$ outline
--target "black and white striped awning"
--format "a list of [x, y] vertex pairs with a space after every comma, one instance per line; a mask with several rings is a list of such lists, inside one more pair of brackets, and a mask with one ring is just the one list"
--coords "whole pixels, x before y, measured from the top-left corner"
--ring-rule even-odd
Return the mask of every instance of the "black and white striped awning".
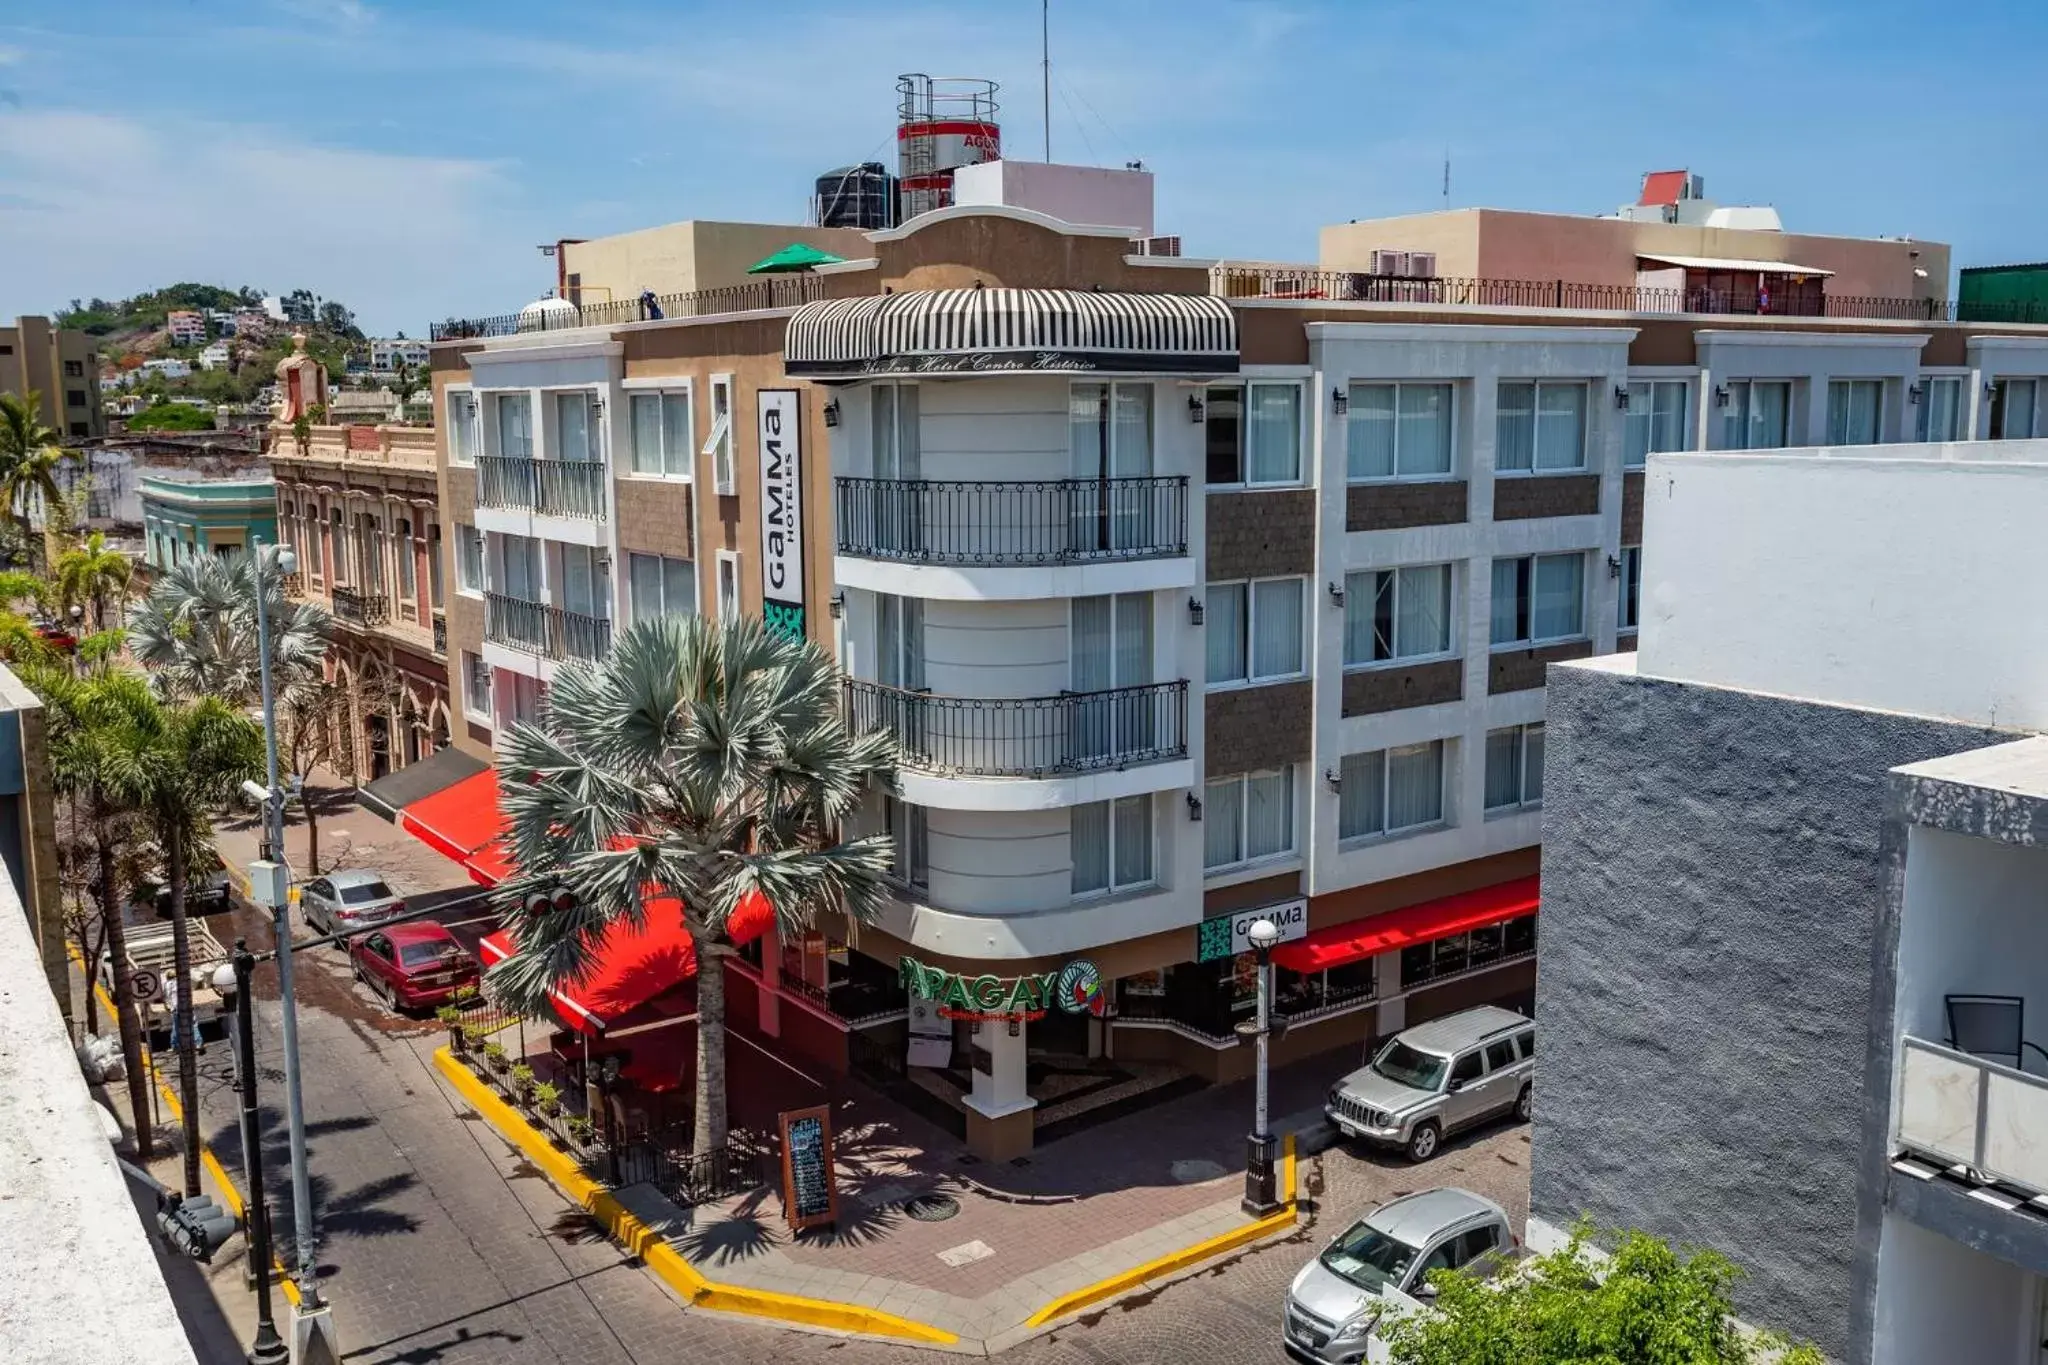
[[800, 308], [787, 325], [784, 366], [789, 374], [846, 377], [906, 373], [992, 373], [1042, 371], [1091, 371], [1232, 374], [1240, 368], [1235, 314], [1224, 299], [1211, 296], [987, 288], [906, 292], [818, 302]]

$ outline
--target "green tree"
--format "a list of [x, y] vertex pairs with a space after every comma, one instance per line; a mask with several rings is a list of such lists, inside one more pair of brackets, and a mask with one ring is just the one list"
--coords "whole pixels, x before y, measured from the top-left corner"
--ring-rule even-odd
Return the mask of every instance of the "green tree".
[[197, 432], [214, 430], [216, 425], [214, 414], [209, 410], [199, 408], [190, 404], [165, 401], [156, 402], [127, 420], [127, 428], [132, 431], [149, 431]]
[[[892, 741], [883, 733], [853, 734], [841, 719], [839, 678], [831, 659], [814, 645], [769, 632], [759, 621], [716, 622], [700, 617], [666, 617], [631, 626], [605, 661], [566, 663], [556, 675], [540, 725], [515, 725], [505, 739], [499, 770], [511, 854], [520, 871], [501, 888], [501, 903], [518, 939], [518, 952], [490, 971], [492, 987], [523, 1013], [543, 1014], [553, 986], [580, 975], [609, 925], [678, 912], [696, 954], [698, 1019], [694, 1151], [722, 1148], [726, 1138], [724, 960], [734, 953], [730, 917], [755, 892], [764, 897], [785, 933], [797, 934], [827, 909], [868, 921], [881, 903], [890, 856], [887, 837], [841, 838], [841, 824], [893, 767]], [[524, 907], [528, 895], [560, 885], [577, 897], [574, 908], [533, 914]]]
[[412, 398], [424, 385], [424, 379], [421, 373], [402, 358], [396, 361], [395, 376], [391, 386], [398, 400], [400, 421], [404, 420], [406, 409]]
[[274, 686], [278, 695], [319, 679], [327, 647], [328, 613], [314, 603], [288, 599], [277, 563], [278, 547], [264, 546], [260, 558], [248, 552], [224, 558], [208, 555], [186, 560], [159, 579], [128, 615], [128, 645], [135, 658], [149, 670], [159, 690], [169, 697], [219, 697], [236, 706], [249, 706], [259, 699], [261, 663], [255, 614], [259, 576], [263, 586]]
[[75, 605], [85, 609], [92, 632], [106, 631], [125, 617], [133, 561], [127, 555], [107, 545], [104, 534], [94, 530], [85, 541], [58, 556], [55, 574], [58, 602], [66, 610]]
[[13, 512], [25, 538], [32, 533], [26, 507], [37, 498], [47, 511], [43, 533], [45, 564], [54, 562], [55, 548], [63, 529], [55, 525], [55, 510], [64, 505], [55, 475], [64, 458], [56, 431], [40, 421], [40, 394], [31, 389], [24, 395], [0, 394], [0, 500]]
[[1611, 1258], [1602, 1263], [1589, 1253], [1589, 1229], [1580, 1225], [1565, 1246], [1487, 1279], [1463, 1272], [1432, 1272], [1428, 1282], [1434, 1292], [1434, 1305], [1380, 1325], [1394, 1365], [1762, 1365], [1770, 1351], [1784, 1349], [1779, 1365], [1824, 1365], [1823, 1357], [1810, 1345], [1792, 1347], [1744, 1333], [1733, 1321], [1732, 1291], [1740, 1271], [1726, 1258], [1710, 1250], [1683, 1252], [1639, 1230], [1621, 1234]]

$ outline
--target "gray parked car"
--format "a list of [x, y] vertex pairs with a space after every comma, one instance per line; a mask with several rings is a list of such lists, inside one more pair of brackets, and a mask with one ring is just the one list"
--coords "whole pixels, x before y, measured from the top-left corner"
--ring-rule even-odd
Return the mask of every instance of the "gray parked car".
[[309, 928], [323, 934], [348, 933], [382, 923], [403, 913], [407, 906], [378, 873], [354, 869], [311, 879], [300, 888], [301, 911]]
[[1411, 1161], [1428, 1161], [1449, 1133], [1510, 1113], [1524, 1122], [1530, 1117], [1535, 1066], [1534, 1022], [1507, 1009], [1483, 1005], [1403, 1031], [1384, 1045], [1370, 1064], [1346, 1076], [1329, 1093], [1324, 1112], [1343, 1134], [1377, 1144], [1403, 1148]]

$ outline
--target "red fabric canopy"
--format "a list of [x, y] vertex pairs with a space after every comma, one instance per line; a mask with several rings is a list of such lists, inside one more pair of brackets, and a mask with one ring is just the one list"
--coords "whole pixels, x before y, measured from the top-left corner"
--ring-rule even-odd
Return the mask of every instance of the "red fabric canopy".
[[505, 826], [498, 804], [498, 778], [495, 769], [486, 769], [408, 805], [399, 813], [399, 826], [463, 867], [484, 885], [492, 885], [505, 874], [501, 867], [493, 876], [480, 873], [477, 859], [483, 849], [496, 850], [495, 840]]
[[[679, 902], [664, 897], [648, 904], [644, 928], [636, 931], [622, 922], [614, 923], [597, 945], [594, 960], [581, 979], [559, 984], [551, 994], [567, 1021], [580, 1032], [600, 1033], [625, 1014], [696, 974], [695, 952], [682, 922]], [[728, 936], [736, 943], [748, 942], [766, 932], [775, 921], [771, 907], [758, 892], [744, 899], [728, 923]], [[486, 967], [510, 956], [517, 948], [509, 929], [488, 934], [479, 944]]]
[[1349, 964], [1388, 950], [1417, 945], [1536, 912], [1540, 902], [1538, 876], [1532, 876], [1332, 926], [1276, 948], [1271, 959], [1280, 966], [1306, 973]]

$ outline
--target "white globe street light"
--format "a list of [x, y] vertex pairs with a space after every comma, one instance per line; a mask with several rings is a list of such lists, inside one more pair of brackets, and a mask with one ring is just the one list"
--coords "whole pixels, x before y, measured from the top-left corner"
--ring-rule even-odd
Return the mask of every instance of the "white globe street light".
[[1277, 1211], [1282, 1205], [1275, 1188], [1275, 1142], [1268, 1129], [1269, 1089], [1268, 1084], [1271, 1019], [1271, 953], [1282, 937], [1278, 924], [1263, 916], [1252, 923], [1246, 931], [1247, 940], [1256, 957], [1257, 1003], [1255, 1034], [1255, 1110], [1253, 1131], [1248, 1138], [1246, 1184], [1243, 1208], [1254, 1217], [1264, 1217]]

